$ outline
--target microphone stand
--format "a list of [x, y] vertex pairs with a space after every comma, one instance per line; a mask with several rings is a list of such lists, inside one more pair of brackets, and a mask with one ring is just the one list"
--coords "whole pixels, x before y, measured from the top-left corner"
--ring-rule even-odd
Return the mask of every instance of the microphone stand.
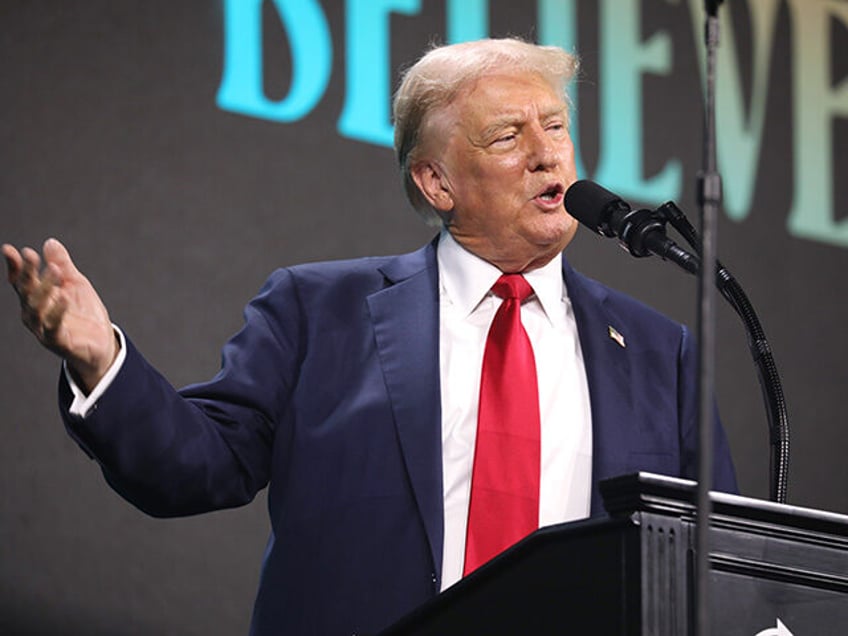
[[721, 178], [717, 170], [715, 123], [715, 88], [716, 54], [719, 36], [718, 8], [722, 0], [706, 0], [706, 19], [705, 28], [706, 62], [703, 168], [698, 177], [698, 203], [701, 209], [701, 253], [702, 265], [699, 275], [698, 349], [699, 353], [699, 445], [696, 544], [695, 603], [696, 616], [695, 635], [710, 636], [709, 558], [709, 538], [711, 509], [710, 492], [712, 484], [713, 456], [713, 443], [715, 355], [715, 289], [710, 279], [716, 267], [717, 239], [717, 218], [722, 202]]

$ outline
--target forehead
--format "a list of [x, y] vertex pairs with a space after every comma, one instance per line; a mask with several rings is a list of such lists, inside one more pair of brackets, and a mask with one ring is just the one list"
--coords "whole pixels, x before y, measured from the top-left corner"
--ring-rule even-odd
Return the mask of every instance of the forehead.
[[420, 135], [416, 153], [419, 158], [443, 153], [447, 145], [457, 138], [480, 140], [498, 128], [521, 124], [533, 118], [543, 119], [554, 116], [568, 117], [567, 103], [563, 95], [542, 76], [536, 73], [510, 71], [502, 73], [491, 73], [468, 81], [460, 87], [448, 103], [432, 110], [426, 115], [420, 129]]
[[566, 109], [565, 100], [545, 78], [535, 73], [525, 73], [512, 72], [485, 75], [469, 82], [459, 90], [452, 103], [452, 108], [460, 123], [470, 124], [495, 119], [526, 116], [528, 113], [539, 116], [546, 116], [559, 113]]

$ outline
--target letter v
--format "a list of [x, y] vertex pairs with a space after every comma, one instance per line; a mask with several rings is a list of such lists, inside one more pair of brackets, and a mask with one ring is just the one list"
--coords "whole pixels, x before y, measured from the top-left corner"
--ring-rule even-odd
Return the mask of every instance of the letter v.
[[[733, 35], [733, 26], [727, 9], [720, 12], [721, 41], [718, 53], [717, 86], [716, 90], [718, 166], [723, 178], [725, 211], [730, 218], [738, 221], [747, 217], [755, 185], [768, 97], [769, 74], [779, 0], [747, 0], [749, 14], [752, 22], [753, 56], [750, 113], [745, 113], [739, 58]], [[688, 0], [696, 40], [702, 86], [705, 81], [705, 53], [702, 34], [705, 17], [704, 0]]]

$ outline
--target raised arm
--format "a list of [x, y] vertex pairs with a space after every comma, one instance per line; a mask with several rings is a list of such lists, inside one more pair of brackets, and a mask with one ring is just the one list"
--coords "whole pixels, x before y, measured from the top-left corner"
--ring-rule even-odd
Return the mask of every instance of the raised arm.
[[275, 335], [265, 332], [265, 318], [257, 315], [259, 328], [249, 331], [259, 355], [243, 354], [238, 360], [249, 363], [258, 359], [266, 364], [256, 371], [248, 364], [229, 370], [230, 377], [198, 386], [184, 395], [146, 361], [127, 339], [121, 341], [99, 296], [87, 278], [75, 267], [66, 248], [55, 238], [45, 241], [41, 254], [27, 247], [20, 250], [8, 244], [2, 246], [9, 280], [20, 299], [24, 324], [46, 348], [64, 358], [78, 388], [90, 395], [111, 368], [125, 341], [127, 357], [104, 391], [96, 396], [96, 408], [73, 412], [75, 390], [61, 373], [59, 387], [61, 414], [71, 437], [99, 464], [111, 486], [132, 503], [151, 515], [168, 516], [191, 514], [245, 504], [268, 482], [274, 425], [286, 401], [270, 385], [285, 372], [278, 356], [267, 362], [277, 351]]

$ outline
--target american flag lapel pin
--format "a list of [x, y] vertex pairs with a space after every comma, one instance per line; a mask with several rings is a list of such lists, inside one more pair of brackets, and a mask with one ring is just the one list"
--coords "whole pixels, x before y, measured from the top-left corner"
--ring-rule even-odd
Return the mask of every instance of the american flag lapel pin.
[[611, 339], [617, 343], [620, 347], [624, 348], [626, 347], [625, 340], [622, 334], [610, 325], [608, 328], [608, 334]]

